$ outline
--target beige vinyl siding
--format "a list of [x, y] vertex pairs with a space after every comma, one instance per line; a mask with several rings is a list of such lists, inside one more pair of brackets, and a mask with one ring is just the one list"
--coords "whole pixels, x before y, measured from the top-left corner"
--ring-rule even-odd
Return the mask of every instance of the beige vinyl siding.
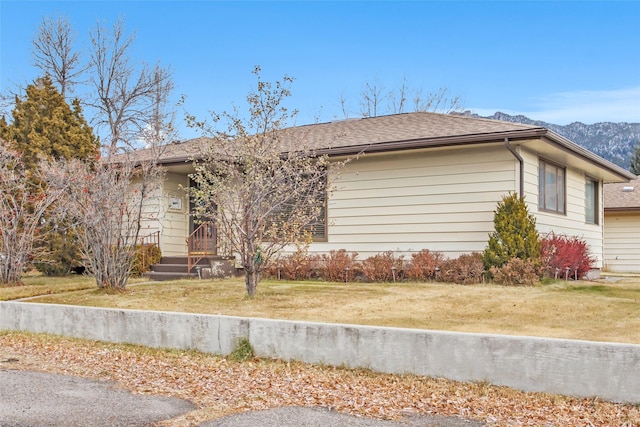
[[[565, 200], [566, 204], [566, 214], [560, 214], [544, 211], [538, 209], [538, 168], [539, 160], [537, 154], [522, 149], [521, 154], [525, 161], [525, 197], [530, 213], [534, 214], [538, 231], [543, 236], [548, 233], [553, 232], [560, 235], [574, 236], [585, 240], [589, 247], [591, 255], [596, 258], [596, 268], [602, 268], [603, 254], [602, 203], [598, 207], [598, 224], [586, 224], [585, 193], [586, 176], [583, 171], [567, 167], [565, 176], [566, 186]], [[598, 183], [598, 199], [602, 201], [602, 183]]]
[[[187, 194], [182, 188], [188, 187], [188, 178], [185, 174], [167, 173], [165, 179], [163, 192], [162, 215], [161, 221], [162, 225], [161, 252], [165, 256], [186, 256], [187, 251], [186, 242], [188, 235], [189, 218], [188, 213], [189, 204]], [[169, 209], [169, 201], [172, 197], [181, 199], [182, 204], [181, 209]]]
[[604, 251], [606, 255], [604, 262], [606, 270], [613, 272], [629, 272], [640, 273], [640, 212], [632, 213], [617, 213], [607, 213], [604, 217]]
[[390, 250], [407, 254], [424, 249], [441, 252], [448, 257], [455, 257], [461, 254], [483, 250], [493, 229], [493, 212], [502, 196], [515, 190], [517, 179], [514, 158], [502, 145], [490, 147], [471, 147], [434, 151], [416, 151], [391, 154], [367, 155], [347, 165], [328, 202], [328, 242], [312, 244], [310, 251], [321, 252], [340, 249], [359, 252], [361, 258]]
[[162, 193], [162, 189], [159, 184], [145, 199], [142, 205], [139, 236], [142, 238], [161, 230], [161, 224], [160, 219], [161, 213]]

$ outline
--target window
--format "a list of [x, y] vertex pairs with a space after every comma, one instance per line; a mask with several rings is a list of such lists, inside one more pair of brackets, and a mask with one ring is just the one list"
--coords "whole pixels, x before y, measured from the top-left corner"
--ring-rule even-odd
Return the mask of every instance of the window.
[[[291, 189], [291, 191], [302, 190], [296, 195], [273, 211], [269, 217], [269, 221], [273, 221], [274, 225], [290, 223], [294, 224], [298, 221], [302, 220], [306, 222], [304, 229], [311, 234], [313, 241], [327, 241], [327, 177], [324, 175], [317, 178], [321, 181], [317, 183], [317, 187], [308, 187], [300, 189]], [[310, 204], [300, 201], [300, 199], [310, 199], [310, 198], [318, 202]]]
[[598, 224], [599, 214], [599, 205], [598, 200], [599, 190], [598, 181], [587, 177], [585, 185], [585, 213], [586, 223], [593, 224]]
[[542, 210], [563, 214], [565, 213], [565, 169], [561, 167], [540, 159], [539, 164], [539, 186], [538, 207]]

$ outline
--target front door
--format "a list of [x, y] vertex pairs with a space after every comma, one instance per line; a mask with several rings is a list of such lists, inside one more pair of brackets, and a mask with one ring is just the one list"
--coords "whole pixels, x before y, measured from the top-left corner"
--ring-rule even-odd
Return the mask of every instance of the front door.
[[[208, 255], [217, 255], [217, 234], [215, 225], [210, 218], [199, 216], [194, 214], [196, 205], [190, 197], [189, 202], [189, 240], [188, 238], [189, 251], [191, 254], [207, 256]], [[190, 180], [190, 186], [196, 186], [197, 184], [192, 180]]]

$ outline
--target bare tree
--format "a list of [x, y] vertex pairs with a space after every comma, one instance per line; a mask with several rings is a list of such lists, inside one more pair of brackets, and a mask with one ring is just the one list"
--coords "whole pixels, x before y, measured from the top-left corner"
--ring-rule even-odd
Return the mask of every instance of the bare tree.
[[99, 24], [91, 35], [91, 59], [92, 83], [95, 89], [96, 97], [90, 104], [97, 112], [95, 122], [97, 126], [107, 128], [107, 151], [113, 154], [121, 147], [133, 148], [140, 139], [143, 132], [158, 118], [159, 108], [172, 87], [170, 70], [157, 66], [152, 71], [146, 65], [137, 70], [131, 65], [128, 53], [134, 38], [124, 34], [124, 20], [119, 20], [110, 31]]
[[80, 52], [73, 47], [75, 42], [71, 25], [66, 17], [60, 16], [56, 18], [47, 17], [43, 18], [36, 36], [33, 40], [33, 48], [34, 64], [46, 74], [50, 75], [54, 83], [58, 84], [63, 97], [72, 92], [80, 77], [85, 70], [80, 61]]
[[389, 94], [385, 92], [385, 87], [376, 79], [371, 83], [367, 82], [361, 93], [360, 106], [361, 115], [364, 117], [377, 117], [379, 112], [382, 113], [383, 103], [389, 96]]
[[290, 114], [281, 102], [290, 95], [290, 86], [293, 79], [285, 76], [282, 82], [269, 83], [260, 80], [260, 68], [256, 67], [253, 72], [257, 78], [257, 90], [248, 93], [249, 114], [246, 120], [236, 111], [213, 116], [214, 124], [226, 120], [227, 126], [224, 131], [215, 130], [208, 124], [199, 123], [201, 130], [212, 139], [202, 161], [195, 163], [196, 171], [192, 176], [198, 187], [191, 189], [191, 196], [197, 207], [195, 214], [213, 219], [221, 237], [232, 253], [239, 255], [245, 275], [246, 290], [249, 296], [255, 295], [263, 266], [286, 246], [309, 240], [316, 227], [324, 220], [323, 210], [326, 192], [331, 190], [331, 180], [337, 178], [342, 162], [330, 162], [326, 156], [319, 155], [306, 142], [302, 128], [283, 128], [296, 112]]
[[82, 260], [88, 272], [94, 276], [98, 287], [121, 290], [125, 289], [132, 271], [139, 236], [143, 204], [156, 195], [162, 178], [162, 171], [157, 165], [157, 156], [152, 154], [152, 159], [138, 162], [126, 155], [121, 155], [116, 159], [112, 158], [93, 167], [85, 162], [74, 160], [59, 163], [57, 167], [49, 168], [47, 172], [48, 179], [55, 188], [67, 188], [56, 205], [58, 215], [69, 222], [79, 238]]
[[414, 102], [414, 111], [419, 112], [433, 111], [447, 114], [453, 112], [462, 110], [462, 106], [460, 97], [456, 95], [451, 95], [447, 88], [442, 87], [435, 91], [423, 96], [422, 90], [415, 91], [413, 100]]
[[[430, 111], [444, 114], [462, 110], [462, 103], [459, 96], [451, 94], [448, 88], [441, 88], [434, 92], [424, 93], [423, 89], [411, 89], [406, 76], [403, 76], [401, 83], [398, 87], [387, 91], [383, 84], [376, 79], [371, 83], [366, 83], [359, 96], [360, 113], [361, 117], [374, 117], [387, 114], [398, 114], [410, 111], [415, 112], [425, 112]], [[343, 93], [340, 97], [340, 105], [344, 118], [348, 118], [347, 101]]]
[[404, 112], [405, 107], [407, 100], [408, 84], [407, 80], [406, 75], [404, 75], [400, 87], [396, 90], [390, 91], [389, 95], [390, 107], [393, 114], [399, 114]]
[[7, 143], [0, 139], [0, 285], [11, 285], [20, 284], [23, 271], [27, 263], [34, 254], [34, 249], [39, 241], [44, 237], [42, 233], [43, 229], [41, 221], [47, 209], [58, 198], [65, 187], [64, 185], [57, 188], [44, 188], [44, 182], [40, 178], [38, 171], [33, 171], [24, 165], [19, 154], [9, 149]]

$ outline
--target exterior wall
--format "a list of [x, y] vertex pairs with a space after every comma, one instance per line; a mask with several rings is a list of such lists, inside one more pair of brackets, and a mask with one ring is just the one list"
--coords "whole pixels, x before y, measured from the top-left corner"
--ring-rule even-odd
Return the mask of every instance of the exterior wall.
[[493, 211], [501, 197], [516, 189], [517, 171], [515, 158], [501, 144], [491, 147], [478, 147], [468, 146], [443, 150], [417, 151], [382, 154], [370, 154], [352, 162], [343, 170], [336, 190], [328, 198], [328, 241], [313, 243], [309, 249], [315, 253], [341, 249], [358, 252], [361, 259], [385, 251], [396, 251], [407, 254], [425, 249], [440, 252], [450, 258], [465, 253], [484, 250], [493, 227]]
[[629, 272], [640, 273], [640, 211], [635, 212], [615, 212], [605, 213], [604, 220], [604, 251], [605, 253], [604, 266], [607, 271], [616, 272]]
[[162, 191], [162, 186], [159, 185], [147, 196], [142, 205], [141, 217], [140, 224], [141, 228], [139, 233], [140, 239], [154, 233], [162, 230], [160, 219], [161, 217]]
[[603, 196], [603, 187], [600, 181], [599, 186], [598, 202], [599, 202], [598, 224], [586, 224], [585, 190], [586, 176], [582, 171], [566, 166], [566, 214], [560, 214], [538, 210], [538, 170], [539, 160], [537, 154], [526, 150], [521, 150], [520, 152], [525, 162], [525, 183], [524, 188], [525, 196], [530, 212], [536, 216], [537, 228], [541, 235], [551, 232], [569, 236], [575, 236], [585, 240], [589, 246], [591, 254], [596, 258], [596, 268], [602, 268], [603, 262], [603, 210], [602, 206]]
[[[182, 188], [188, 187], [189, 183], [188, 177], [184, 174], [170, 173], [166, 173], [163, 189], [163, 197], [161, 209], [161, 219], [162, 233], [160, 245], [163, 256], [186, 256], [187, 252], [186, 239], [188, 237], [189, 223], [189, 201], [188, 196]], [[175, 203], [179, 200], [179, 204]]]

